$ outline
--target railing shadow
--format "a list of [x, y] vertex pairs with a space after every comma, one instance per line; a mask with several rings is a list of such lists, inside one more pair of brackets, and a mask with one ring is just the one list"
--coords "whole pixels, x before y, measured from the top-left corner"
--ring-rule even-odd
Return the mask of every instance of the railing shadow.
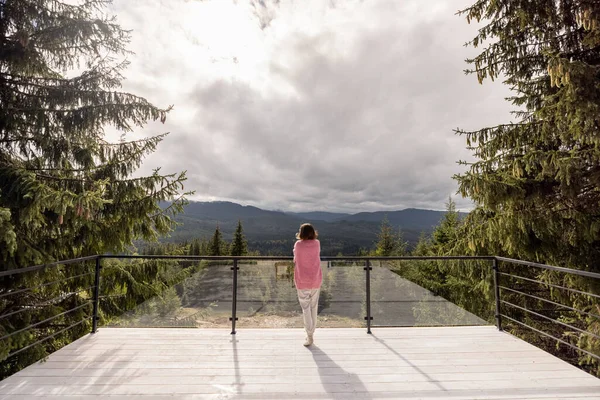
[[397, 356], [409, 365], [418, 372], [430, 383], [434, 385], [442, 391], [447, 392], [447, 389], [438, 381], [434, 379], [416, 365], [396, 351], [393, 347], [389, 346], [384, 340], [376, 336], [376, 334], [370, 334], [376, 342], [386, 347], [389, 351]]
[[[313, 345], [308, 348], [317, 366], [322, 385], [325, 391], [334, 398], [344, 398], [339, 395], [344, 393], [338, 389], [339, 385], [351, 385], [350, 390], [346, 393], [358, 393], [361, 395], [361, 399], [372, 399], [372, 397], [368, 390], [357, 374], [351, 373], [345, 370], [336, 363], [328, 356], [326, 352], [321, 349], [316, 345]], [[343, 382], [332, 382], [327, 378], [333, 376], [344, 376]], [[325, 374], [325, 368], [329, 370], [333, 370], [335, 374]], [[335, 393], [338, 397], [333, 397]], [[322, 364], [328, 365], [326, 367]]]
[[235, 386], [237, 390], [237, 394], [242, 394], [243, 390], [242, 389], [244, 385], [241, 380], [241, 376], [239, 364], [239, 359], [237, 345], [238, 341], [235, 335], [232, 335], [231, 340], [233, 352], [233, 360], [235, 380]]

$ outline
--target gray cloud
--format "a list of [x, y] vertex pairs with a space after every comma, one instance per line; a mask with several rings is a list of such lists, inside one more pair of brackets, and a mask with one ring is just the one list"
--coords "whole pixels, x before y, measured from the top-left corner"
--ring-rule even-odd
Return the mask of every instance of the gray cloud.
[[[501, 100], [508, 91], [499, 85], [480, 86], [474, 77], [465, 77], [462, 72], [468, 52], [461, 44], [476, 33], [474, 28], [447, 10], [416, 21], [404, 21], [390, 2], [381, 1], [368, 8], [370, 17], [379, 16], [378, 23], [354, 22], [362, 16], [345, 11], [337, 24], [319, 26], [306, 32], [291, 28], [281, 34], [281, 26], [290, 21], [283, 2], [270, 10], [274, 3], [254, 2], [260, 11], [265, 41], [271, 40], [272, 51], [263, 75], [251, 81], [216, 74], [192, 76], [187, 68], [171, 64], [169, 74], [179, 74], [184, 81], [179, 92], [154, 92], [153, 96], [181, 106], [186, 111], [170, 116], [168, 127], [172, 134], [146, 162], [144, 171], [161, 164], [166, 171], [188, 170], [189, 189], [196, 190], [198, 200], [224, 199], [271, 209], [302, 210], [358, 211], [400, 209], [410, 207], [442, 209], [448, 196], [456, 192], [457, 186], [451, 177], [462, 170], [455, 161], [470, 158], [463, 139], [455, 136], [451, 129], [458, 127], [475, 128], [507, 120], [509, 107]], [[160, 57], [148, 58], [146, 66], [136, 65], [136, 73], [151, 71], [155, 74], [166, 67]], [[128, 87], [143, 92], [155, 86], [135, 77]], [[469, 200], [455, 197], [460, 208], [469, 208]], [[275, 39], [269, 37], [271, 28], [280, 32]], [[327, 12], [337, 13], [342, 1]], [[243, 65], [247, 60], [240, 55], [239, 63]]]

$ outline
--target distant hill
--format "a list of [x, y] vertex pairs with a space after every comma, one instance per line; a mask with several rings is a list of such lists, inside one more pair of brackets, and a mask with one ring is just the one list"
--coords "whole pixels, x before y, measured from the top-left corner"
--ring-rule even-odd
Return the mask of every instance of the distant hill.
[[[446, 211], [438, 211], [410, 208], [405, 210], [394, 211], [363, 212], [351, 215], [342, 219], [348, 221], [360, 221], [381, 222], [386, 216], [391, 225], [399, 227], [403, 229], [413, 229], [427, 231], [438, 225]], [[467, 213], [459, 213], [464, 217]]]
[[250, 249], [260, 250], [262, 254], [290, 255], [297, 230], [302, 222], [312, 222], [319, 232], [323, 255], [335, 255], [341, 252], [346, 255], [356, 254], [360, 248], [370, 249], [374, 247], [381, 222], [386, 215], [392, 226], [403, 231], [404, 239], [412, 246], [416, 243], [421, 232], [430, 233], [443, 217], [444, 212], [418, 209], [408, 209], [397, 211], [366, 212], [355, 214], [320, 212], [295, 213], [265, 210], [251, 206], [244, 206], [230, 202], [191, 202], [185, 208], [185, 212], [177, 216], [176, 220], [181, 224], [171, 235], [163, 240], [173, 242], [189, 241], [193, 238], [212, 236], [218, 224], [226, 240], [231, 240], [238, 221], [241, 220]]
[[237, 203], [221, 201], [215, 202], [190, 202], [185, 209], [185, 214], [190, 217], [196, 217], [204, 219], [219, 220], [225, 220], [240, 219], [260, 217], [273, 217], [285, 215], [283, 212], [265, 210], [251, 206], [243, 206]]
[[321, 221], [332, 222], [342, 220], [347, 218], [351, 216], [351, 214], [343, 213], [336, 213], [317, 211], [312, 212], [296, 213], [286, 212], [286, 214], [297, 217], [301, 219], [305, 219], [307, 221]]

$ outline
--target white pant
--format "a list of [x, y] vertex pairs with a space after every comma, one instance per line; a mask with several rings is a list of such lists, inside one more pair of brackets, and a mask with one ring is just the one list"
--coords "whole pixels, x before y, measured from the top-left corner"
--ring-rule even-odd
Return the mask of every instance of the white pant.
[[303, 312], [304, 324], [307, 335], [312, 336], [314, 333], [316, 327], [318, 310], [318, 304], [320, 289], [297, 289], [298, 296], [301, 307]]

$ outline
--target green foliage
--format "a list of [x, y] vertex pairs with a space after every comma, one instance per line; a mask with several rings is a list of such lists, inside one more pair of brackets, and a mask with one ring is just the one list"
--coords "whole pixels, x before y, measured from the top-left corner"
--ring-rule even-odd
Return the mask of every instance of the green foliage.
[[[465, 138], [476, 159], [463, 174], [456, 176], [461, 194], [474, 200], [477, 208], [466, 218], [466, 224], [455, 245], [474, 253], [503, 255], [585, 270], [600, 272], [600, 119], [600, 2], [593, 0], [560, 1], [528, 0], [479, 0], [460, 13], [470, 20], [484, 23], [469, 45], [480, 49], [477, 56], [467, 61], [472, 67], [467, 73], [475, 74], [480, 82], [489, 79], [503, 78], [515, 94], [508, 99], [516, 108], [514, 122], [472, 131], [457, 130]], [[534, 326], [582, 345], [589, 351], [598, 351], [598, 341], [582, 333], [569, 331], [522, 314], [517, 310], [506, 310], [521, 318], [529, 318]], [[585, 280], [572, 281], [564, 276], [520, 268], [517, 272], [527, 277], [599, 293], [597, 285]], [[543, 288], [548, 298], [579, 304], [586, 311], [596, 310], [599, 304], [590, 297]], [[570, 319], [581, 329], [593, 331], [599, 322], [578, 314], [549, 310], [550, 316]], [[523, 289], [534, 289], [529, 281], [510, 282]], [[547, 309], [547, 303], [525, 304], [538, 309]], [[592, 364], [590, 357], [582, 357], [580, 363]], [[531, 332], [522, 332], [515, 326], [516, 333], [531, 336]], [[569, 352], [561, 348], [561, 353], [570, 358]], [[524, 305], [526, 300], [514, 299]]]
[[228, 247], [225, 241], [223, 240], [221, 232], [218, 225], [217, 226], [211, 240], [209, 244], [209, 256], [222, 256], [226, 254], [226, 247]]
[[163, 293], [173, 286], [186, 278], [193, 270], [181, 262], [168, 260], [145, 260], [103, 260], [103, 267], [101, 284], [100, 309], [102, 322], [108, 322], [139, 305], [150, 298], [162, 298]]
[[600, 28], [596, 25], [600, 17], [600, 4], [594, 1], [578, 1], [561, 5], [544, 1], [477, 1], [475, 5], [463, 11], [468, 20], [485, 20], [486, 24], [471, 43], [475, 47], [484, 46], [479, 55], [468, 62], [475, 67], [468, 72], [477, 74], [479, 81], [504, 75], [516, 94], [509, 99], [519, 110], [513, 114], [519, 122], [469, 132], [459, 131], [465, 137], [477, 160], [466, 173], [457, 176], [461, 193], [477, 202], [477, 211], [468, 219], [474, 230], [470, 236], [470, 247], [474, 249], [498, 249], [500, 253], [580, 268], [597, 269], [600, 232], [600, 175], [597, 170], [600, 162], [600, 128], [597, 121], [600, 110]]
[[[493, 292], [490, 284], [491, 280], [489, 264], [484, 262], [477, 261], [453, 260], [412, 260], [393, 263], [392, 268], [396, 273], [409, 280], [458, 305], [468, 311], [488, 321], [493, 321]], [[456, 210], [454, 201], [450, 198], [446, 206], [446, 213], [429, 238], [424, 232], [410, 255], [418, 257], [464, 255], [465, 249], [460, 247], [458, 240], [461, 236], [463, 225]]]
[[376, 245], [376, 249], [373, 254], [376, 256], [386, 257], [384, 256], [401, 256], [405, 254], [407, 245], [402, 236], [402, 231], [395, 232], [386, 216], [381, 223], [380, 227], [380, 231], [378, 235], [378, 241]]
[[[444, 262], [424, 260], [396, 263], [401, 268], [395, 268], [404, 277], [431, 291], [435, 294], [448, 298], [450, 293], [447, 287], [447, 268]], [[435, 255], [434, 247], [429, 238], [423, 233], [411, 255], [424, 257]]]
[[[126, 250], [134, 239], [154, 240], [174, 228], [171, 216], [182, 209], [185, 200], [181, 195], [185, 173], [162, 175], [158, 169], [150, 176], [131, 177], [146, 156], [154, 151], [165, 134], [133, 141], [107, 142], [105, 128], [116, 129], [124, 134], [155, 120], [165, 121], [170, 108], [157, 108], [141, 97], [120, 91], [121, 73], [128, 63], [117, 59], [126, 57], [129, 33], [106, 15], [107, 0], [92, 0], [70, 4], [54, 0], [0, 1], [2, 46], [0, 68], [0, 270], [16, 269], [45, 262]], [[1, 314], [19, 312], [0, 321], [0, 335], [20, 330], [34, 321], [41, 321], [88, 302], [94, 274], [2, 299], [0, 309]], [[0, 345], [0, 357], [87, 317], [90, 310], [87, 306], [2, 341]], [[127, 297], [145, 296], [156, 291], [151, 280], [158, 275], [160, 266], [114, 266], [114, 282]], [[87, 321], [2, 363], [0, 375], [6, 376], [86, 332], [91, 324]], [[0, 283], [0, 294], [15, 288], [36, 286], [43, 282], [64, 279], [90, 270], [94, 266], [83, 264], [79, 266], [53, 268], [25, 276], [3, 278]], [[171, 207], [162, 209], [157, 202], [171, 200]], [[109, 307], [102, 312], [108, 316], [112, 311]], [[137, 274], [136, 268], [149, 270]]]
[[447, 204], [446, 202], [446, 212], [440, 223], [435, 229], [432, 234], [434, 251], [437, 254], [447, 254], [452, 252], [452, 247], [456, 244], [458, 237], [458, 229], [461, 223], [458, 212], [457, 213], [455, 203], [450, 197]]
[[[209, 255], [209, 241], [205, 238], [193, 238], [189, 243], [185, 242], [181, 244], [177, 243], [157, 243], [152, 245], [151, 248], [164, 248], [168, 249], [175, 248], [179, 248], [183, 255], [184, 254], [195, 256], [205, 256]], [[172, 251], [171, 249], [166, 251]]]
[[231, 256], [242, 256], [247, 255], [248, 251], [247, 241], [244, 236], [243, 231], [241, 220], [239, 220], [238, 225], [235, 232], [233, 241], [231, 245]]

